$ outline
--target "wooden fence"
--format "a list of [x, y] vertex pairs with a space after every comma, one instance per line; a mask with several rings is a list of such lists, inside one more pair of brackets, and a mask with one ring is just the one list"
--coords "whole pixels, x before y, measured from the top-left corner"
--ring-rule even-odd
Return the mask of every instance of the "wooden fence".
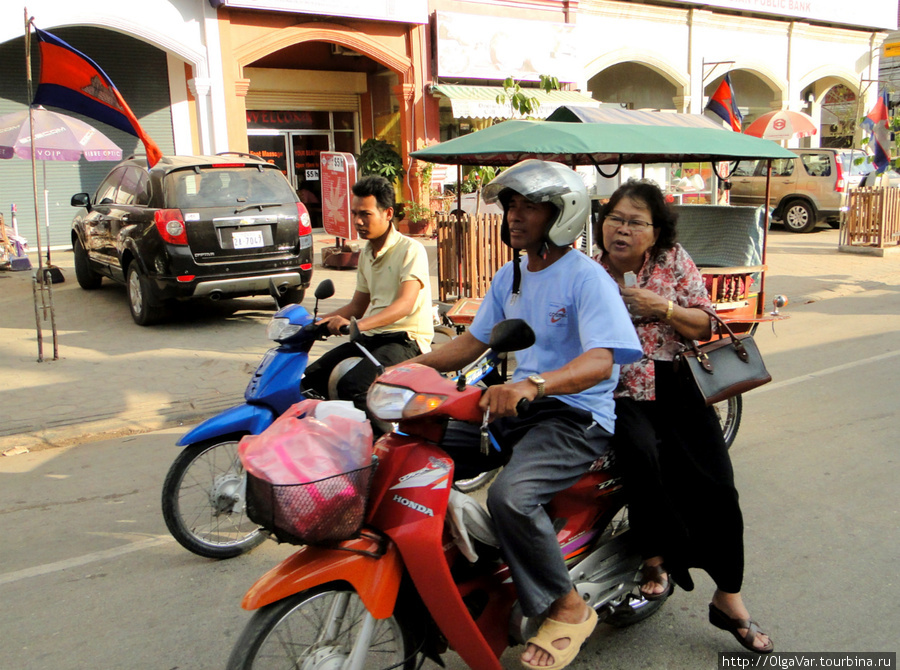
[[496, 271], [505, 263], [512, 259], [512, 250], [501, 242], [500, 233], [502, 217], [496, 214], [475, 216], [468, 214], [459, 215], [437, 212], [435, 216], [437, 243], [439, 299], [443, 301], [451, 301], [461, 298], [483, 298]]
[[844, 246], [853, 246], [882, 248], [900, 245], [900, 188], [866, 188], [850, 190], [848, 210], [841, 227], [839, 245]]

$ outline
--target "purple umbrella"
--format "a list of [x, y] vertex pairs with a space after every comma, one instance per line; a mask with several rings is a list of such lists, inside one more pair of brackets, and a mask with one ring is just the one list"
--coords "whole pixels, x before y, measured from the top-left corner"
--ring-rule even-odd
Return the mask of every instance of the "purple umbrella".
[[[109, 139], [94, 127], [73, 117], [46, 110], [42, 107], [36, 107], [32, 110], [34, 118], [34, 127], [35, 157], [40, 160], [77, 161], [83, 156], [87, 161], [117, 161], [122, 159], [122, 150]], [[32, 159], [31, 134], [28, 108], [20, 111], [0, 116], [0, 158], [7, 159], [17, 157], [28, 160]]]
[[[122, 159], [122, 150], [96, 128], [74, 117], [50, 111], [40, 106], [0, 116], [0, 159], [10, 159], [16, 157], [27, 160], [33, 159], [42, 161], [45, 223], [47, 232], [47, 264], [54, 282], [63, 282], [62, 272], [51, 264], [49, 245], [50, 223], [48, 190], [46, 184], [46, 161], [77, 161], [82, 157], [89, 161], [117, 161]], [[38, 258], [40, 263], [41, 249], [40, 230], [38, 221], [36, 169], [33, 163], [33, 176], [35, 191], [35, 208]], [[32, 140], [31, 117], [33, 121], [34, 152], [31, 145]]]

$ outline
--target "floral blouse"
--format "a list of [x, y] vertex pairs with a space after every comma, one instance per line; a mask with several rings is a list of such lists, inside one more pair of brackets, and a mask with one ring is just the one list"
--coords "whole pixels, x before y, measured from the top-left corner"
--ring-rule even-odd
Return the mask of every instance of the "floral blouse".
[[[655, 317], [631, 317], [642, 345], [644, 357], [638, 362], [621, 366], [618, 386], [614, 395], [644, 401], [655, 401], [655, 377], [654, 360], [671, 361], [686, 348], [683, 339], [670, 324]], [[650, 290], [664, 298], [669, 299], [683, 307], [710, 307], [711, 303], [702, 275], [688, 254], [679, 243], [671, 249], [663, 251], [655, 261], [651, 258], [650, 251], [646, 253], [644, 262], [637, 276], [636, 287]], [[609, 270], [600, 253], [594, 259]]]

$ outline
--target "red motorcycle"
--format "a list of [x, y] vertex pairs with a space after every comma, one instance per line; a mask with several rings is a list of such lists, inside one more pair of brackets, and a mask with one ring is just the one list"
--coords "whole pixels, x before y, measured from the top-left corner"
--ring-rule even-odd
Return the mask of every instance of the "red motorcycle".
[[[499, 657], [510, 643], [522, 643], [535, 633], [540, 622], [523, 616], [517, 604], [516, 590], [498, 549], [488, 513], [477, 501], [452, 487], [454, 463], [438, 444], [449, 419], [483, 424], [484, 415], [477, 405], [483, 389], [466, 383], [466, 374], [450, 380], [428, 367], [408, 363], [381, 376], [368, 394], [369, 413], [398, 427], [375, 443], [376, 465], [363, 471], [372, 473], [362, 530], [343, 540], [319, 534], [316, 541], [332, 540], [330, 545], [304, 546], [257, 581], [244, 596], [242, 607], [256, 611], [234, 647], [227, 667], [231, 670], [282, 666], [310, 670], [369, 670], [395, 668], [414, 669], [422, 655], [442, 665], [440, 656], [451, 648], [474, 670], [501, 670]], [[573, 486], [557, 495], [548, 506], [573, 582], [585, 601], [608, 623], [623, 627], [647, 618], [663, 604], [646, 600], [639, 595], [637, 577], [642, 558], [632, 547], [621, 483], [615, 471], [611, 452], [606, 454]], [[499, 323], [492, 333], [489, 357], [530, 346], [534, 333], [520, 320]], [[363, 494], [365, 486], [355, 473], [345, 474], [335, 489], [347, 490], [349, 480]], [[337, 500], [320, 484], [315, 500]], [[327, 529], [347, 526], [339, 512]], [[294, 522], [289, 536], [300, 542]], [[272, 514], [276, 534], [279, 514]], [[248, 507], [253, 500], [248, 486]]]

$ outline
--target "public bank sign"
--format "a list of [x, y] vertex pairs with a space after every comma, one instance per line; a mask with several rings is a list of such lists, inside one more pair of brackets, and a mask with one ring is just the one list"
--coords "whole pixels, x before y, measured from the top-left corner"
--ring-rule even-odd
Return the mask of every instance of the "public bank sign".
[[889, 30], [897, 30], [898, 6], [896, 0], [867, 0], [863, 3], [848, 2], [844, 0], [703, 0], [695, 2], [687, 1], [679, 4], [700, 5], [792, 17], [809, 20]]

